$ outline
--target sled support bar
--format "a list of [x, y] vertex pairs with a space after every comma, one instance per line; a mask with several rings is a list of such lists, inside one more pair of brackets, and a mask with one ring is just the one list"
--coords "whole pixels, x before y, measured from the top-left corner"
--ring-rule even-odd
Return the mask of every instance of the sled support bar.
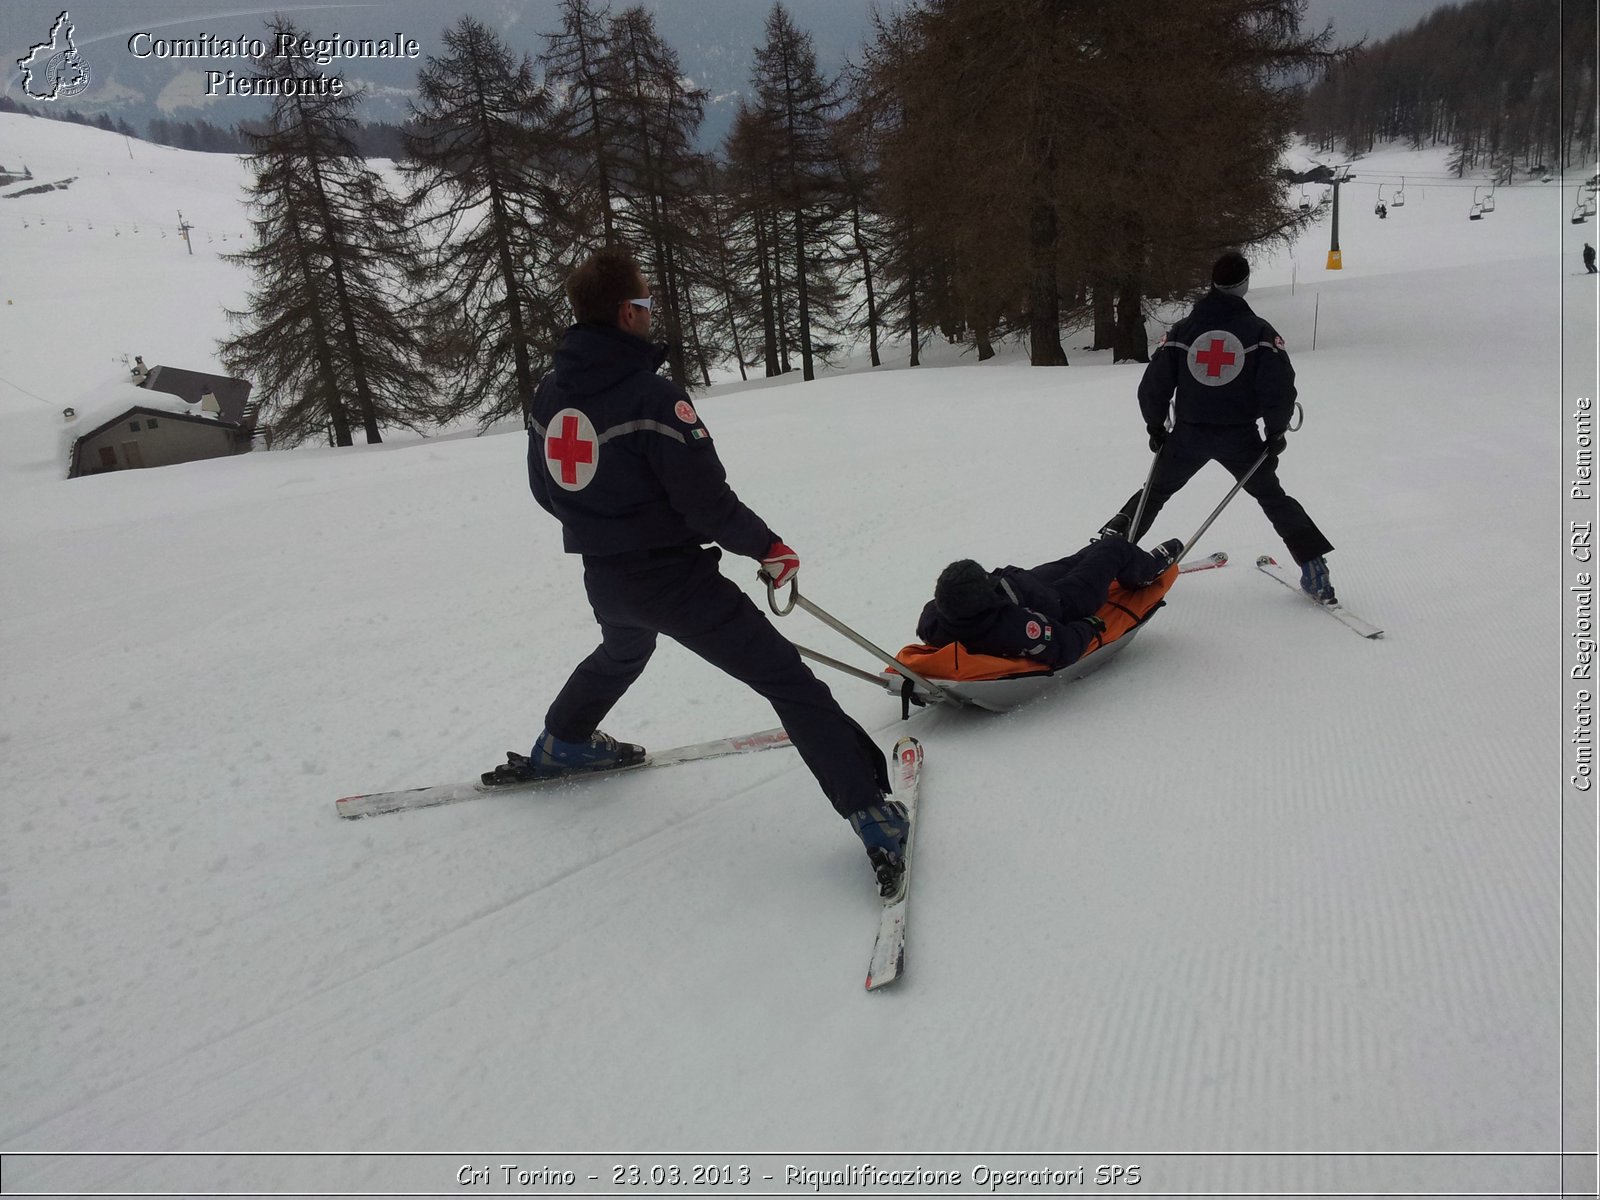
[[776, 591], [770, 578], [761, 576], [766, 585], [769, 608], [774, 614], [780, 616], [786, 615], [797, 605], [816, 618], [872, 655], [902, 677], [908, 678], [932, 697], [942, 702], [959, 703], [945, 688], [931, 682], [899, 662], [896, 658], [814, 604], [799, 593], [797, 580], [792, 579], [789, 584], [790, 592], [787, 603], [779, 608]]
[[891, 677], [883, 673], [875, 674], [849, 664], [796, 643], [796, 648], [802, 657], [873, 684], [892, 692], [897, 692], [898, 688]]

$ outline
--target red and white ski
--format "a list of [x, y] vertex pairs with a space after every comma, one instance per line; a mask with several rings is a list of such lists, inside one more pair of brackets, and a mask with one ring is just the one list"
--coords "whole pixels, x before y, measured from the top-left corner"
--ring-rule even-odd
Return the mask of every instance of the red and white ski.
[[783, 728], [776, 728], [648, 753], [643, 761], [626, 767], [561, 775], [549, 779], [507, 784], [488, 785], [481, 782], [448, 784], [344, 797], [335, 802], [339, 817], [358, 818], [475, 799], [488, 794], [515, 793], [575, 785], [587, 780], [645, 769], [791, 746], [788, 734]]
[[902, 736], [895, 745], [892, 770], [893, 798], [905, 806], [909, 819], [909, 831], [904, 852], [905, 866], [897, 893], [883, 899], [877, 936], [865, 983], [866, 990], [876, 990], [894, 982], [903, 971], [906, 937], [906, 922], [913, 857], [913, 849], [919, 822], [918, 799], [920, 775], [924, 754], [920, 742], [912, 736]]
[[1229, 562], [1227, 552], [1217, 551], [1202, 558], [1180, 564], [1179, 574], [1186, 574], [1223, 567]]

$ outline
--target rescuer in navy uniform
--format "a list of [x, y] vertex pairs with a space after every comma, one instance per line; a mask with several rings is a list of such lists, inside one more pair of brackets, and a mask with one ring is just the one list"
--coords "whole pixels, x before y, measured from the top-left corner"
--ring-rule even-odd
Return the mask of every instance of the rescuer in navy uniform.
[[[1322, 603], [1336, 603], [1324, 556], [1334, 548], [1296, 500], [1286, 494], [1277, 477], [1277, 459], [1284, 452], [1296, 394], [1294, 373], [1281, 336], [1243, 300], [1249, 283], [1249, 264], [1240, 253], [1228, 251], [1213, 264], [1211, 291], [1162, 338], [1140, 382], [1137, 395], [1152, 449], [1158, 456], [1140, 526], [1130, 536], [1137, 542], [1166, 502], [1208, 461], [1217, 461], [1239, 479], [1266, 449], [1271, 453], [1244, 486], [1245, 492], [1256, 499], [1302, 571], [1301, 587]], [[1126, 536], [1141, 495], [1137, 491], [1101, 531], [1103, 536]], [[1165, 425], [1175, 392], [1174, 423], [1170, 434]]]
[[890, 787], [884, 755], [741, 589], [719, 572], [720, 547], [758, 561], [775, 586], [785, 585], [797, 572], [800, 558], [731, 489], [709, 433], [683, 390], [657, 374], [668, 347], [649, 342], [653, 301], [639, 266], [623, 248], [608, 247], [595, 253], [567, 279], [567, 293], [578, 322], [566, 331], [552, 370], [537, 387], [529, 413], [529, 484], [538, 503], [561, 521], [565, 551], [582, 556], [586, 591], [601, 631], [601, 644], [575, 670], [546, 713], [545, 725], [527, 758], [512, 755], [511, 770], [532, 778], [630, 765], [643, 759], [644, 748], [617, 742], [596, 728], [646, 666], [663, 633], [767, 698], [825, 794], [863, 841], [885, 895], [898, 885], [908, 827], [905, 807], [885, 796]]

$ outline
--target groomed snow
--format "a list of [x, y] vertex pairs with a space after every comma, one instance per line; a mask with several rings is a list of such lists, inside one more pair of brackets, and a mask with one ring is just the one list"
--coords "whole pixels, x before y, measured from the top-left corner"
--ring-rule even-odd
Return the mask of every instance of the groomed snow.
[[[1178, 583], [1165, 610], [1109, 669], [1012, 714], [923, 713], [903, 728], [888, 696], [840, 675], [829, 686], [887, 749], [904, 728], [928, 749], [906, 977], [885, 995], [861, 991], [877, 909], [864, 854], [786, 750], [593, 783], [583, 789], [341, 823], [335, 797], [469, 777], [536, 733], [548, 700], [596, 637], [576, 564], [527, 492], [521, 431], [289, 451], [64, 481], [60, 408], [126, 377], [124, 357], [214, 371], [224, 305], [242, 307], [247, 279], [215, 256], [244, 230], [238, 162], [0, 114], [0, 155], [70, 189], [0, 203], [7, 267], [0, 317], [0, 813], [0, 1142], [9, 1190], [452, 1190], [456, 1161], [13, 1157], [22, 1152], [645, 1150], [1005, 1153], [1335, 1151], [1392, 1154], [1340, 1175], [1340, 1160], [1147, 1159], [1143, 1190], [1470, 1190], [1556, 1190], [1564, 1132], [1593, 1130], [1592, 1077], [1570, 1067], [1564, 1128], [1562, 1003], [1592, 1004], [1591, 980], [1563, 961], [1563, 935], [1593, 945], [1592, 885], [1562, 878], [1565, 481], [1572, 396], [1593, 390], [1595, 290], [1576, 253], [1595, 226], [1568, 224], [1574, 185], [1501, 187], [1491, 219], [1469, 223], [1470, 190], [1446, 185], [1441, 152], [1384, 151], [1355, 169], [1406, 177], [1407, 206], [1378, 221], [1373, 181], [1345, 189], [1342, 272], [1326, 271], [1327, 223], [1258, 272], [1249, 299], [1288, 339], [1307, 413], [1281, 474], [1339, 547], [1329, 562], [1344, 602], [1388, 631], [1365, 642], [1252, 570], [1256, 554], [1284, 552], [1257, 507], [1241, 497], [1197, 546], [1234, 562]], [[1067, 370], [1032, 370], [1017, 346], [984, 365], [939, 348], [924, 369], [851, 367], [816, 380], [724, 385], [697, 399], [739, 494], [801, 553], [806, 595], [883, 645], [903, 644], [942, 564], [957, 556], [1028, 565], [1076, 549], [1142, 480], [1149, 461], [1133, 395], [1140, 368], [1080, 350]], [[760, 699], [666, 642], [605, 728], [654, 746], [771, 726]], [[1188, 535], [1227, 489], [1211, 465], [1161, 515], [1152, 538]], [[861, 662], [860, 653], [799, 612], [779, 624], [796, 641]], [[170, 229], [178, 207], [203, 230], [191, 257]], [[1439, 1187], [1440, 1152], [1482, 1152]], [[726, 571], [757, 595], [752, 562], [725, 558]]]

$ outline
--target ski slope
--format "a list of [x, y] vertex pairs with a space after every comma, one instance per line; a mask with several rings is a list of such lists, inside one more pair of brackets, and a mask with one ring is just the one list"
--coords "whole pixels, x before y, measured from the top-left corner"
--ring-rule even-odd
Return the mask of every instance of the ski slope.
[[[1241, 496], [1195, 550], [1229, 550], [1233, 564], [1182, 580], [1136, 644], [1108, 669], [1009, 715], [924, 711], [903, 727], [888, 696], [842, 675], [828, 683], [886, 750], [906, 730], [927, 748], [906, 976], [884, 995], [861, 990], [878, 907], [864, 853], [793, 755], [780, 751], [350, 823], [334, 816], [339, 795], [468, 778], [534, 737], [549, 699], [596, 637], [577, 566], [527, 492], [521, 430], [297, 450], [66, 481], [61, 414], [125, 378], [124, 356], [206, 371], [249, 281], [216, 256], [245, 230], [239, 163], [0, 114], [0, 154], [70, 188], [0, 203], [7, 266], [0, 316], [0, 962], [0, 1138], [8, 1190], [455, 1190], [455, 1160], [175, 1157], [200, 1151], [612, 1151], [908, 1153], [1145, 1153], [1144, 1191], [1552, 1191], [1565, 1130], [1593, 1130], [1592, 1072], [1563, 1121], [1563, 1005], [1592, 1004], [1592, 982], [1562, 959], [1562, 932], [1593, 945], [1592, 883], [1562, 879], [1565, 478], [1570, 397], [1594, 389], [1595, 288], [1576, 252], [1596, 226], [1567, 223], [1574, 185], [1501, 187], [1492, 219], [1467, 222], [1471, 191], [1445, 186], [1442, 153], [1381, 152], [1356, 169], [1407, 174], [1407, 205], [1379, 222], [1368, 182], [1345, 188], [1342, 273], [1326, 271], [1327, 221], [1256, 273], [1249, 300], [1288, 340], [1307, 417], [1281, 462], [1284, 481], [1336, 543], [1331, 575], [1344, 602], [1388, 631], [1366, 642], [1251, 569], [1257, 553], [1285, 554], [1257, 507]], [[802, 554], [805, 594], [882, 645], [899, 646], [950, 558], [1029, 565], [1076, 549], [1142, 480], [1149, 462], [1133, 393], [1141, 370], [1084, 350], [1076, 333], [1067, 370], [1031, 370], [1018, 346], [986, 364], [938, 347], [924, 368], [851, 366], [818, 379], [723, 384], [697, 400], [739, 494]], [[605, 727], [625, 739], [666, 747], [771, 726], [770, 708], [666, 642]], [[1213, 464], [1161, 513], [1151, 540], [1191, 533], [1230, 483]], [[796, 641], [861, 663], [860, 652], [797, 611], [779, 624]], [[201, 230], [191, 256], [173, 236], [177, 208]], [[1368, 1160], [1245, 1157], [1266, 1152], [1389, 1155]], [[755, 596], [754, 563], [723, 561]]]

